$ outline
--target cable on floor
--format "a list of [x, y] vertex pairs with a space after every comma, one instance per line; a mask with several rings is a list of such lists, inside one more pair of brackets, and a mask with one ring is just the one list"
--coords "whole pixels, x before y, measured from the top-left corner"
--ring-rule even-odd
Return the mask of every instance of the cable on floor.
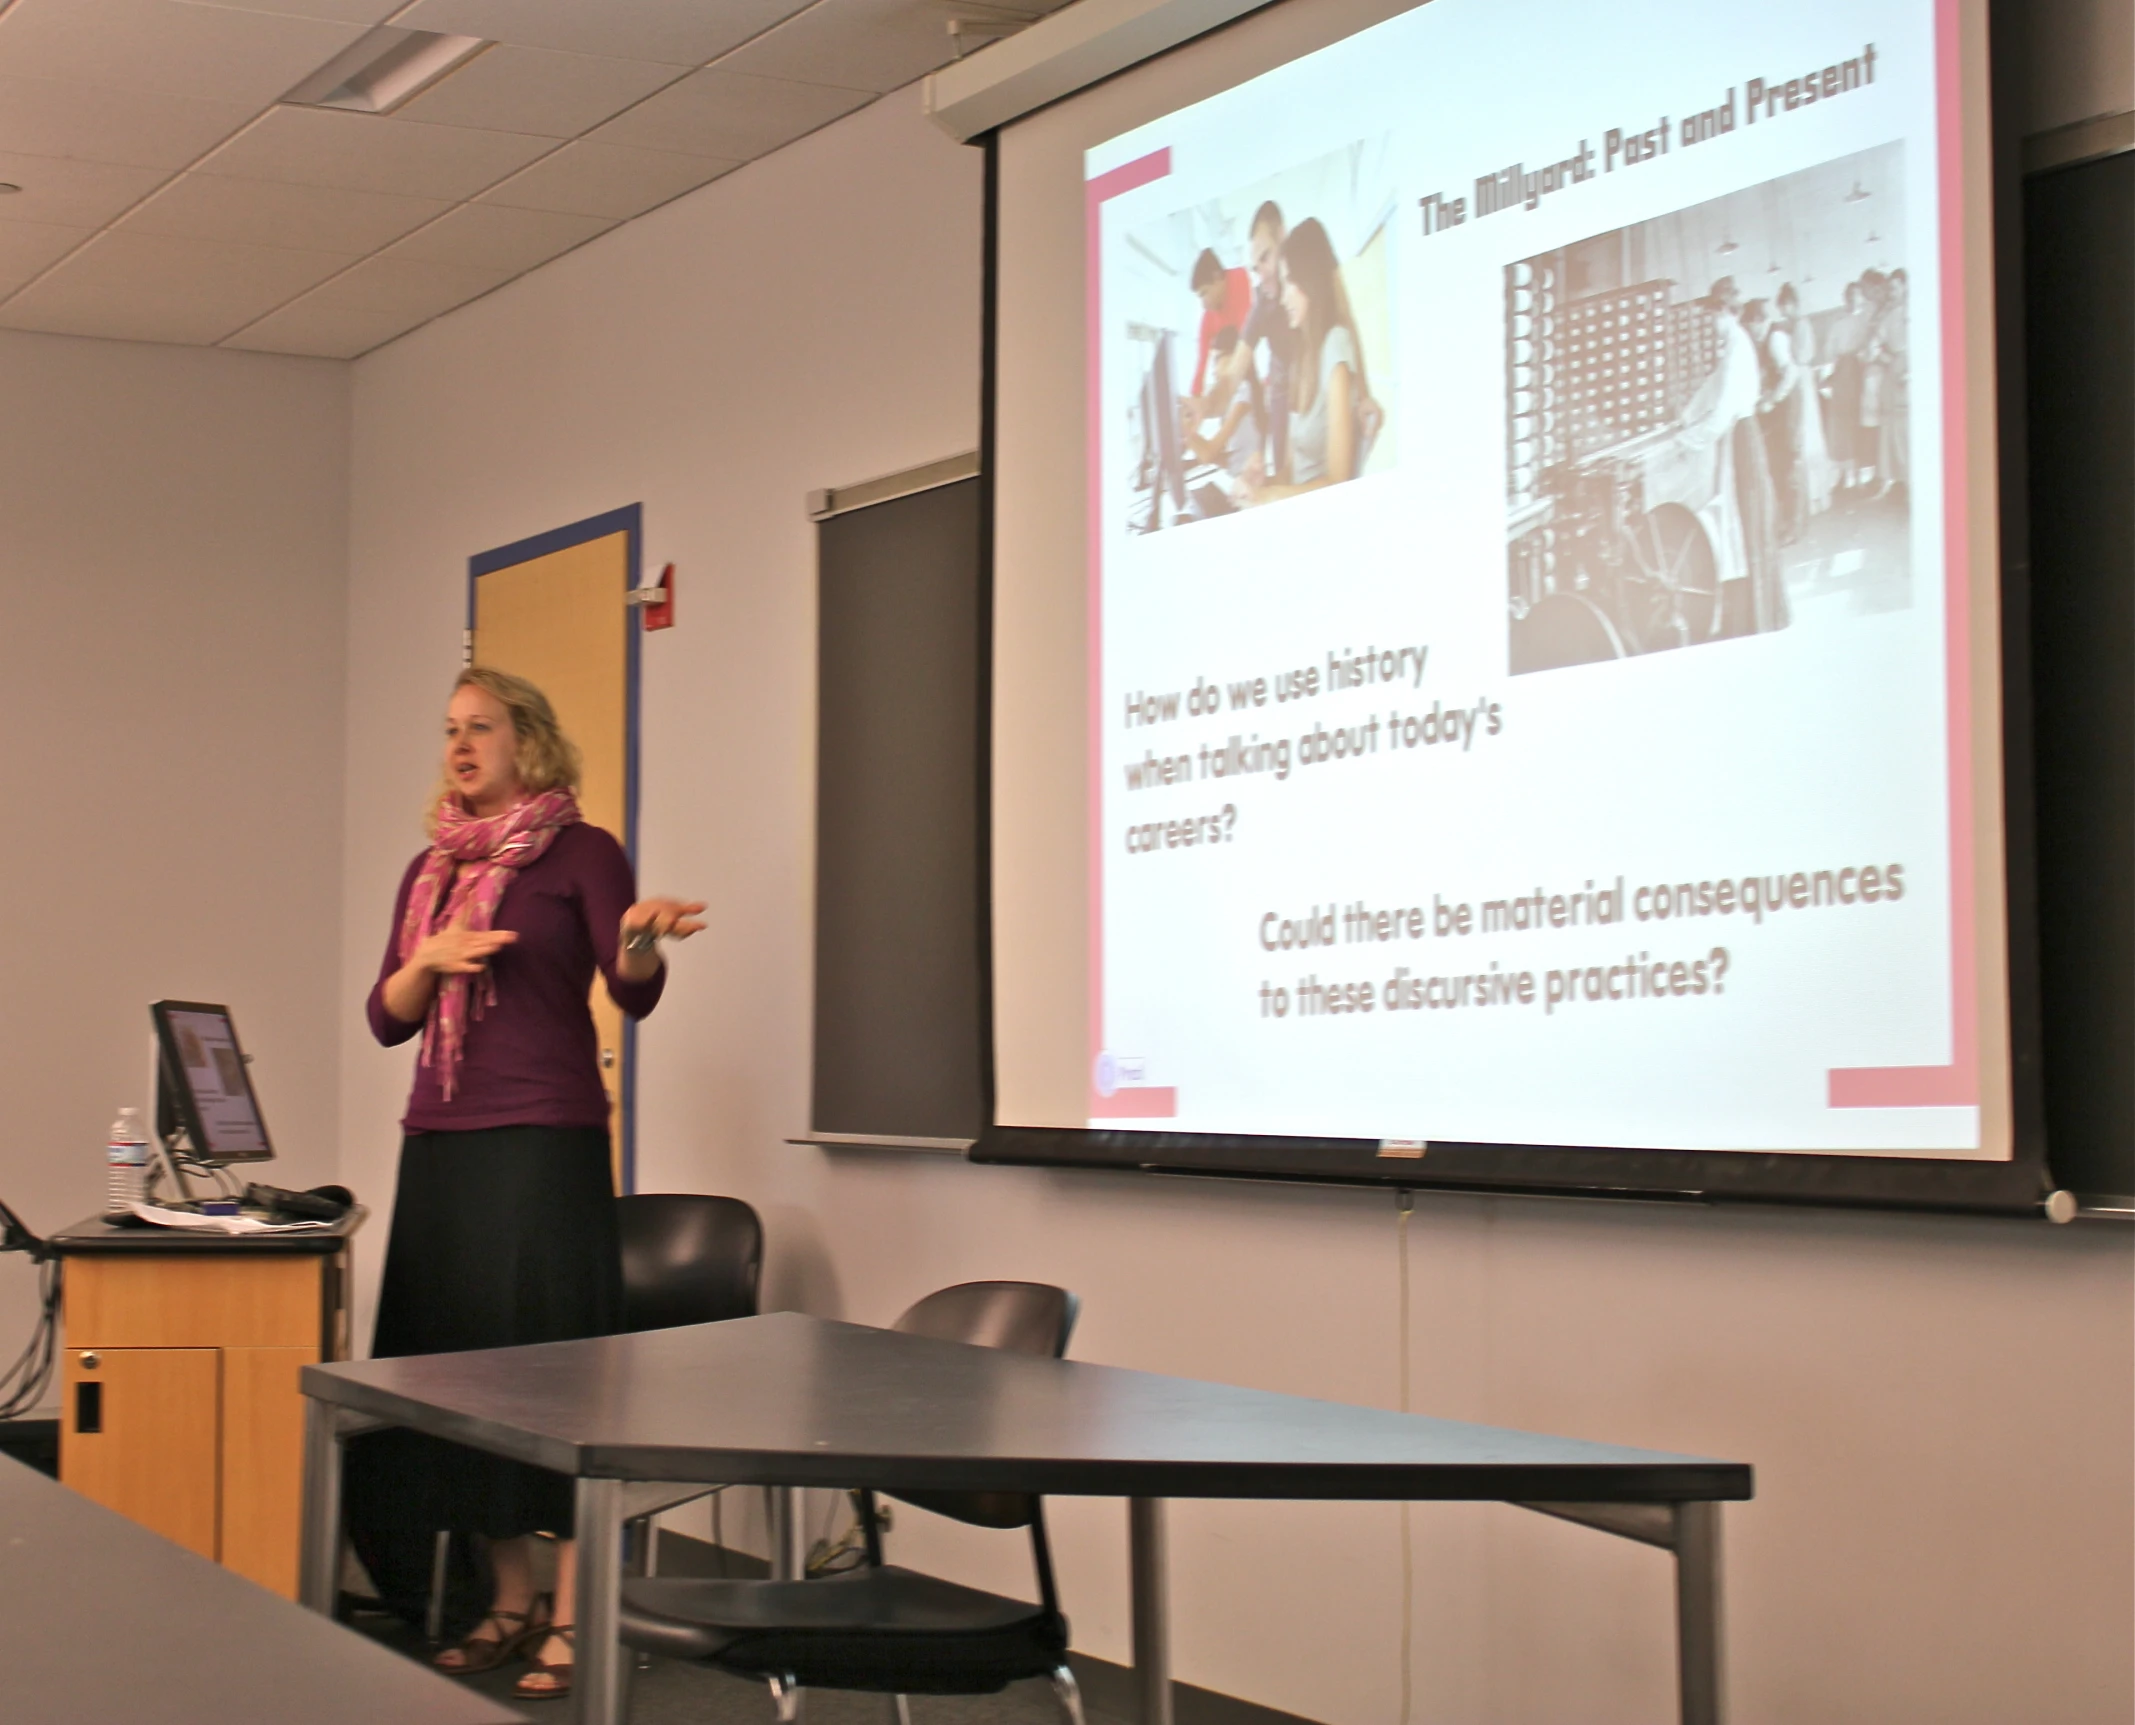
[[[1403, 1189], [1397, 1192], [1398, 1340], [1398, 1407], [1403, 1414], [1411, 1412], [1410, 1358], [1411, 1330], [1409, 1258], [1409, 1224], [1414, 1206], [1413, 1192]], [[1399, 1505], [1401, 1548], [1400, 1725], [1411, 1725], [1413, 1697], [1414, 1568], [1410, 1501], [1404, 1498]]]

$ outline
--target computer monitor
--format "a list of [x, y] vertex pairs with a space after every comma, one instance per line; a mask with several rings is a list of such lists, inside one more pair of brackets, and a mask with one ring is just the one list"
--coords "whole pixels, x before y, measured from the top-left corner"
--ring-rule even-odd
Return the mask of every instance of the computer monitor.
[[1141, 393], [1143, 440], [1143, 467], [1148, 476], [1151, 493], [1147, 532], [1162, 526], [1162, 498], [1169, 494], [1175, 511], [1183, 511], [1187, 505], [1186, 464], [1178, 400], [1173, 379], [1171, 333], [1158, 334]]
[[190, 1142], [190, 1160], [218, 1163], [262, 1161], [275, 1156], [228, 1009], [222, 1005], [168, 1000], [154, 1003], [151, 1009], [159, 1052], [155, 1123], [159, 1143], [168, 1148], [181, 1129]]

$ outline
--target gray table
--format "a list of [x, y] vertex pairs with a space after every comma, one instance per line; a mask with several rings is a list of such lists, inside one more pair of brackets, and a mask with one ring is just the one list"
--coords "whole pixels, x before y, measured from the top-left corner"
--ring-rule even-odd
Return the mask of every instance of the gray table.
[[235, 1722], [300, 1720], [315, 1725], [523, 1725], [524, 1716], [296, 1606], [12, 1460], [0, 1458], [0, 1715], [14, 1725], [231, 1725]]
[[1676, 1560], [1681, 1711], [1685, 1725], [1718, 1725], [1723, 1713], [1719, 1502], [1753, 1495], [1748, 1465], [1517, 1432], [922, 1338], [788, 1313], [576, 1342], [309, 1367], [303, 1600], [331, 1609], [339, 1545], [340, 1442], [375, 1425], [404, 1425], [576, 1477], [578, 1548], [577, 1716], [588, 1725], [619, 1725], [622, 1672], [616, 1637], [624, 1520], [677, 1497], [678, 1482], [896, 1489], [948, 1488], [1123, 1497], [1130, 1501], [1134, 1655], [1144, 1725], [1168, 1725], [1171, 1717], [1163, 1500], [1173, 1498], [1509, 1501], [1673, 1551]]

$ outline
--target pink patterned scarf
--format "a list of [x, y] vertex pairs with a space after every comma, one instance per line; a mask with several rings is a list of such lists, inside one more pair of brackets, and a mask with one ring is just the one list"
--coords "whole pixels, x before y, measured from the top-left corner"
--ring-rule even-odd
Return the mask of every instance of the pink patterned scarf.
[[[411, 888], [398, 942], [398, 957], [405, 964], [426, 935], [466, 912], [466, 927], [488, 932], [513, 873], [542, 857], [560, 830], [583, 819], [574, 795], [568, 789], [541, 792], [494, 816], [477, 817], [465, 811], [456, 796], [448, 796], [438, 811], [436, 836]], [[438, 1066], [444, 1099], [452, 1098], [467, 1027], [497, 997], [493, 976], [486, 970], [477, 977], [461, 974], [441, 976], [427, 1018], [421, 1052], [422, 1063]], [[449, 878], [451, 891], [439, 908]]]

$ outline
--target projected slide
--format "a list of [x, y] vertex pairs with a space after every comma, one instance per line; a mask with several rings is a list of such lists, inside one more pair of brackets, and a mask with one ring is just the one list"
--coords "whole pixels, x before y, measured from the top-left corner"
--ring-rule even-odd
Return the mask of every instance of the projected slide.
[[1087, 152], [1091, 933], [1088, 1123], [1188, 1131], [1629, 1147], [1984, 1156], [1979, 1100], [1968, 613], [1962, 469], [1965, 445], [1954, 9], [1921, 0], [1719, 8], [1670, 0], [1438, 0]]

